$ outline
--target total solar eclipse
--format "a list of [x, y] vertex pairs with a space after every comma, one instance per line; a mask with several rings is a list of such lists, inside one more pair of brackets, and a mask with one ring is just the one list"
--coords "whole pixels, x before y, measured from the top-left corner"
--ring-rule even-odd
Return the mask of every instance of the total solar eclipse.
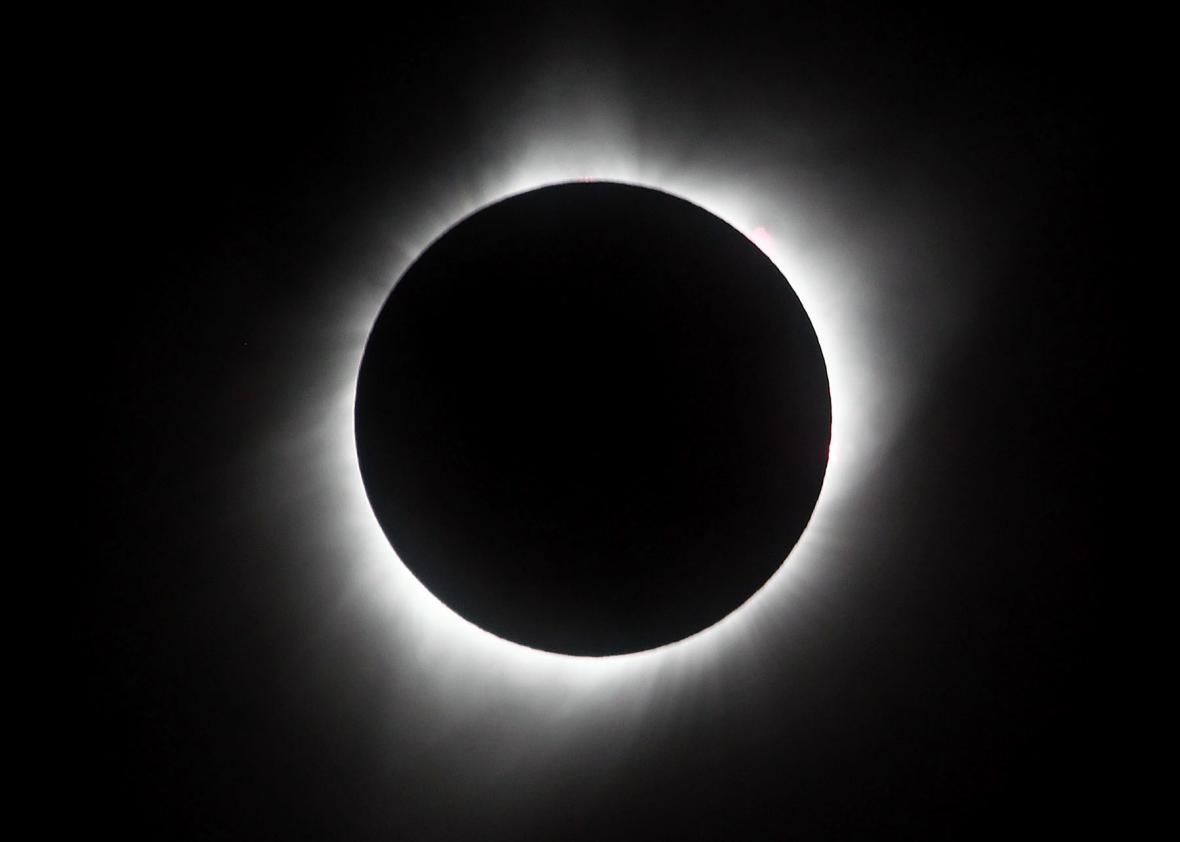
[[512, 196], [466, 217], [430, 245], [396, 283], [372, 327], [361, 362], [355, 404], [356, 445], [363, 482], [375, 515], [401, 560], [430, 591], [459, 615], [495, 635], [539, 650], [600, 657], [650, 649], [688, 637], [727, 616], [760, 588], [785, 560], [811, 517], [826, 471], [832, 407], [825, 362], [809, 317], [782, 273], [746, 236], [694, 204], [654, 189], [611, 183], [569, 183]]

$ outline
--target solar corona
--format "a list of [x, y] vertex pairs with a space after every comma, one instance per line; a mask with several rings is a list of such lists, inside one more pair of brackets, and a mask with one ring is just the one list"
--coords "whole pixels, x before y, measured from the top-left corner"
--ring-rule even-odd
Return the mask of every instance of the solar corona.
[[[341, 572], [340, 617], [365, 615], [380, 633], [369, 639], [396, 676], [415, 682], [460, 717], [482, 698], [518, 707], [522, 715], [542, 717], [560, 731], [607, 716], [638, 715], [653, 699], [702, 689], [716, 672], [753, 663], [765, 655], [769, 642], [806, 621], [805, 603], [831, 582], [847, 554], [852, 528], [881, 490], [873, 469], [904, 418], [911, 390], [921, 382], [919, 361], [879, 353], [897, 337], [870, 271], [890, 258], [884, 242], [852, 233], [823, 203], [828, 185], [803, 161], [776, 162], [772, 178], [758, 177], [759, 158], [751, 154], [693, 160], [673, 143], [639, 145], [618, 117], [599, 115], [592, 127], [525, 110], [502, 126], [502, 137], [466, 169], [457, 166], [405, 196], [378, 221], [384, 249], [366, 268], [339, 275], [328, 298], [316, 305], [319, 321], [300, 328], [302, 389], [290, 399], [290, 426], [276, 436], [259, 478], [270, 488], [288, 489], [279, 503], [309, 559], [329, 557]], [[762, 585], [692, 633], [618, 646], [587, 648], [510, 636], [511, 631], [457, 610], [422, 566], [444, 563], [434, 554], [405, 559], [397, 531], [381, 520], [367, 489], [371, 467], [363, 465], [357, 415], [367, 348], [394, 292], [422, 256], [465, 221], [514, 197], [563, 186], [605, 184], [645, 189], [693, 207], [741, 235], [776, 268], [775, 282], [797, 299], [822, 352], [831, 417], [822, 487], [798, 540], [779, 543]]]

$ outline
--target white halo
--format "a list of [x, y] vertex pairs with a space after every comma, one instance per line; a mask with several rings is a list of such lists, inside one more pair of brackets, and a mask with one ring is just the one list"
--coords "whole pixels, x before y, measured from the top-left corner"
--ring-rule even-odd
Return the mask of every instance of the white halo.
[[[607, 127], [586, 133], [556, 120], [553, 131], [539, 130], [533, 121], [518, 152], [497, 155], [459, 188], [446, 184], [427, 189], [415, 215], [390, 224], [398, 239], [396, 254], [376, 277], [343, 284], [344, 311], [320, 314], [333, 337], [320, 343], [330, 350], [312, 374], [295, 427], [283, 440], [283, 459], [267, 475], [277, 488], [301, 481], [309, 490], [289, 515], [328, 556], [350, 566], [357, 593], [348, 596], [351, 611], [363, 606], [388, 637], [373, 643], [388, 653], [391, 670], [414, 678], [435, 700], [446, 700], [453, 711], [494, 700], [561, 721], [607, 708], [643, 709], [646, 698], [702, 682], [719, 659], [756, 658], [768, 632], [799, 621], [801, 599], [826, 575], [825, 559], [849, 540], [850, 527], [866, 497], [865, 482], [904, 412], [906, 387], [914, 388], [915, 371], [898, 374], [897, 361], [878, 351], [890, 343], [890, 327], [876, 317], [878, 295], [865, 268], [887, 259], [879, 232], [868, 243], [851, 238], [822, 203], [823, 185], [784, 164], [776, 179], [758, 178], [734, 159], [727, 165], [674, 166], [675, 156], [657, 160], [628, 145], [626, 132]], [[356, 380], [363, 348], [374, 319], [397, 279], [431, 241], [479, 208], [515, 194], [552, 184], [591, 179], [651, 187], [695, 203], [749, 235], [781, 269], [812, 319], [828, 367], [833, 413], [832, 445], [825, 481], [810, 522], [785, 563], [745, 604], [713, 626], [679, 642], [641, 653], [599, 658], [574, 657], [535, 650], [498, 638], [463, 619], [431, 594], [398, 559], [377, 522], [362, 485], [354, 444], [353, 419]], [[309, 473], [293, 476], [296, 462]]]

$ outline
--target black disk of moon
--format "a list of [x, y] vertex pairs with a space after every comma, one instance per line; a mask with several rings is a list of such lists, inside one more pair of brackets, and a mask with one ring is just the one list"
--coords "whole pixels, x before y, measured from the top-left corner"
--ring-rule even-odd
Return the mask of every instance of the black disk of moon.
[[612, 183], [576, 183], [546, 187], [505, 199], [465, 218], [428, 247], [399, 279], [378, 315], [365, 348], [357, 386], [354, 430], [362, 478], [375, 515], [398, 556], [431, 592], [462, 617], [498, 636], [533, 648], [575, 655], [611, 655], [645, 650], [685, 638], [721, 620], [756, 592], [788, 557], [812, 514], [827, 466], [832, 414], [826, 367], [812, 323], [784, 276], [742, 233], [698, 206], [656, 190]]

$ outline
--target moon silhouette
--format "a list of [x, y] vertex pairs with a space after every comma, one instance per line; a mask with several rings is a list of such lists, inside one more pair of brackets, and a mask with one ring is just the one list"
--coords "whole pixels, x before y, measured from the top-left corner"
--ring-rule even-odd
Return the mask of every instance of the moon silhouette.
[[364, 486], [378, 521], [403, 563], [443, 604], [490, 633], [533, 648], [573, 655], [606, 656], [650, 649], [689, 637], [735, 611], [781, 567], [807, 525], [824, 480], [831, 432], [831, 403], [825, 362], [812, 323], [785, 277], [748, 237], [696, 205], [657, 190], [615, 183], [568, 183], [515, 195], [471, 214], [434, 241], [399, 279], [374, 322], [361, 362], [355, 404], [356, 445]]

